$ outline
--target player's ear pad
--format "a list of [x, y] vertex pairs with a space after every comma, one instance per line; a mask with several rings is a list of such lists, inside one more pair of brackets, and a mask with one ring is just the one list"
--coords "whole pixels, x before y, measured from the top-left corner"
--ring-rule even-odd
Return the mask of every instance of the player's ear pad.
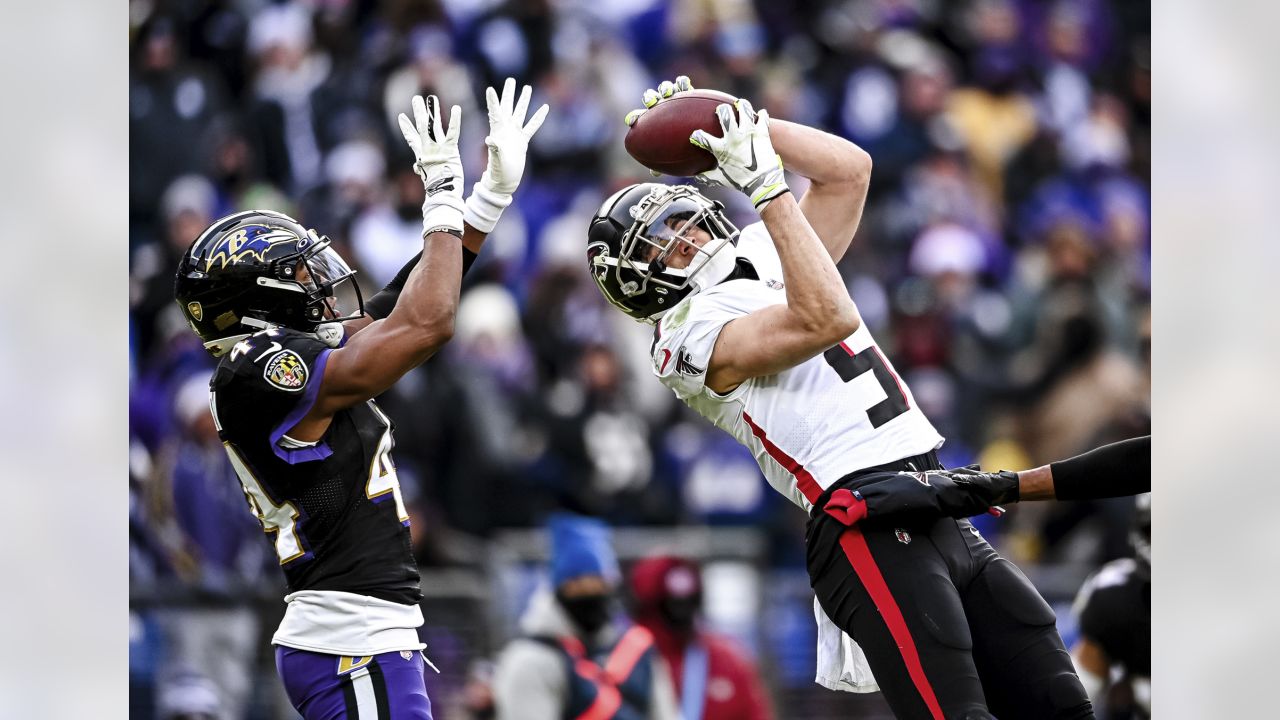
[[932, 572], [915, 577], [915, 596], [917, 600], [917, 609], [923, 623], [940, 643], [949, 647], [964, 650], [972, 650], [973, 642], [965, 612], [955, 587], [947, 577]]

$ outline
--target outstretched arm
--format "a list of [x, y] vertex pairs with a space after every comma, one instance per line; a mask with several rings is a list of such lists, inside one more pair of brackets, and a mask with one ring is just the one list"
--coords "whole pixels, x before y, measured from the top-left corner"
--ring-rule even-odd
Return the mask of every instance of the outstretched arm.
[[755, 112], [746, 100], [738, 100], [733, 107], [723, 103], [717, 110], [724, 136], [716, 138], [698, 129], [691, 138], [692, 143], [710, 151], [717, 158], [716, 179], [746, 193], [758, 211], [778, 251], [784, 278], [786, 304], [770, 306], [728, 322], [717, 337], [707, 370], [706, 386], [718, 393], [728, 392], [750, 378], [777, 373], [809, 358], [852, 334], [860, 324], [860, 317], [832, 259], [787, 187], [781, 162], [771, 144], [769, 119], [766, 111]]
[[872, 164], [871, 156], [854, 143], [823, 131], [783, 120], [770, 119], [770, 136], [787, 169], [810, 180], [810, 187], [799, 200], [800, 209], [835, 262], [840, 262], [859, 227], [869, 186]]
[[415, 170], [422, 178], [427, 192], [423, 207], [424, 246], [420, 258], [406, 280], [402, 295], [387, 318], [373, 322], [329, 355], [315, 404], [297, 425], [287, 431], [295, 440], [312, 441], [321, 439], [336, 412], [380, 394], [413, 367], [422, 363], [451, 338], [459, 295], [462, 261], [463, 206], [462, 193], [463, 171], [457, 148], [461, 110], [453, 106], [447, 134], [441, 122], [438, 100], [432, 95], [426, 104], [420, 96], [413, 99], [414, 122], [401, 114], [400, 127], [416, 156]]
[[[525, 121], [532, 91], [530, 86], [524, 86], [517, 100], [515, 79], [507, 78], [500, 97], [492, 87], [486, 89], [486, 100], [490, 131], [485, 140], [488, 151], [488, 165], [465, 203], [462, 241], [463, 247], [463, 275], [467, 272], [479, 253], [485, 240], [500, 218], [503, 211], [510, 204], [522, 178], [526, 162], [528, 144], [545, 119], [549, 109], [545, 104]], [[343, 324], [348, 336], [366, 327], [375, 320], [388, 317], [395, 305], [413, 268], [418, 264], [416, 256], [380, 291], [365, 303], [366, 316]]]

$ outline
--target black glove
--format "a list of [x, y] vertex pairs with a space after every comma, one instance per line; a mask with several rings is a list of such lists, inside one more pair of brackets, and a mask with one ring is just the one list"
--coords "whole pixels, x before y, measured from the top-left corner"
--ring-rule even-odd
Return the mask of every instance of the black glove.
[[924, 521], [941, 517], [963, 518], [988, 512], [998, 515], [1003, 512], [997, 505], [1007, 502], [1017, 502], [1019, 495], [1018, 478], [1015, 472], [982, 473], [975, 466], [950, 470], [933, 470], [926, 472], [901, 472], [851, 490], [837, 490], [823, 510], [848, 527], [864, 519], [871, 520], [889, 518], [899, 522]]
[[975, 466], [966, 466], [949, 470], [928, 472], [931, 481], [945, 479], [961, 491], [967, 493], [976, 500], [984, 502], [989, 506], [995, 506], [1004, 503], [1014, 503], [1020, 501], [1020, 486], [1017, 472], [1003, 470], [994, 473], [982, 472]]

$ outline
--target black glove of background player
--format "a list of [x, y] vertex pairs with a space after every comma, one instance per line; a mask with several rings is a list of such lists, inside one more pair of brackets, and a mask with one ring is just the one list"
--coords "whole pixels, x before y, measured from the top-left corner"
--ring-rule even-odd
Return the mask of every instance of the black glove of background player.
[[849, 527], [859, 521], [891, 518], [899, 522], [924, 521], [941, 517], [963, 518], [987, 512], [999, 513], [994, 507], [1002, 503], [1017, 502], [1019, 495], [1018, 476], [1013, 472], [983, 473], [972, 466], [950, 470], [933, 470], [926, 472], [901, 472], [851, 490], [845, 489], [836, 491], [824, 507], [824, 511]]

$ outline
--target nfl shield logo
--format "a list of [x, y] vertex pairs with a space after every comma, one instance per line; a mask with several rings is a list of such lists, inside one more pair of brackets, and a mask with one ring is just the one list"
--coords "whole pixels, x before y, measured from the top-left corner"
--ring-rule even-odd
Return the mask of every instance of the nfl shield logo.
[[905, 545], [911, 543], [912, 539], [908, 532], [900, 528], [895, 528], [895, 536], [899, 542]]
[[198, 322], [202, 320], [202, 308], [201, 303], [197, 301], [188, 303], [187, 308], [191, 316]]

